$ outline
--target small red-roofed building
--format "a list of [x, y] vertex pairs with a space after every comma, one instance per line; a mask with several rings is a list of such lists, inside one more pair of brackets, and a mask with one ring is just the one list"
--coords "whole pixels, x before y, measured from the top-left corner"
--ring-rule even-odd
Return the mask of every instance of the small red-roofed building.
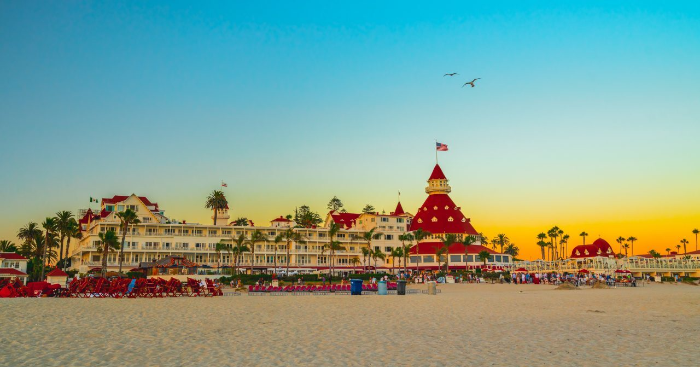
[[59, 268], [55, 268], [50, 272], [46, 275], [46, 282], [50, 283], [51, 284], [58, 284], [64, 287], [67, 285], [68, 278], [68, 274]]
[[0, 252], [0, 278], [20, 278], [26, 285], [27, 273], [27, 265], [28, 259], [23, 256], [13, 252]]

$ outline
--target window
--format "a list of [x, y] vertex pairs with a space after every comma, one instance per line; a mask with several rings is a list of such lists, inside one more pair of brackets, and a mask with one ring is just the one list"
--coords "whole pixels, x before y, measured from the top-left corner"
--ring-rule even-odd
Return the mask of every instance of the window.
[[167, 250], [169, 250], [171, 248], [171, 244], [170, 242], [167, 242], [163, 243], [163, 248]]
[[[318, 233], [318, 237], [321, 238], [325, 238], [326, 236], [326, 234], [324, 233]], [[340, 235], [338, 234], [337, 236], [339, 237]]]
[[217, 236], [217, 231], [213, 230], [210, 230], [209, 232], [209, 236]]
[[125, 208], [125, 206], [123, 205], [118, 205], [117, 207], [117, 211], [119, 212], [123, 212]]
[[390, 253], [392, 251], [392, 247], [386, 246], [388, 247], [385, 247], [384, 251], [388, 253]]
[[461, 262], [463, 256], [461, 255], [450, 255], [450, 262], [456, 263], [457, 262]]
[[138, 212], [138, 206], [136, 205], [126, 205], [127, 209], [130, 209], [135, 212]]
[[420, 262], [421, 257], [419, 256], [410, 256], [410, 262], [412, 263], [416, 263]]
[[385, 235], [385, 240], [393, 240], [393, 235]]
[[231, 230], [223, 230], [222, 236], [223, 235], [231, 235]]
[[374, 249], [374, 251], [378, 252], [379, 250], [380, 252], [380, 247], [379, 246], [375, 246]]
[[276, 232], [274, 231], [268, 231], [268, 236], [276, 236]]
[[397, 218], [397, 223], [404, 223], [404, 218]]
[[375, 218], [371, 218], [371, 222], [374, 223], [375, 222]]
[[434, 262], [434, 257], [430, 255], [426, 256], [423, 256], [422, 259], [421, 263], [422, 262]]
[[385, 217], [381, 217], [381, 222], [389, 222], [389, 218]]
[[497, 262], [501, 262], [501, 255], [495, 255], [495, 261]]
[[106, 205], [105, 207], [106, 211], [110, 212], [114, 211], [114, 206], [112, 205]]
[[337, 234], [337, 238], [344, 238], [347, 236], [344, 234]]

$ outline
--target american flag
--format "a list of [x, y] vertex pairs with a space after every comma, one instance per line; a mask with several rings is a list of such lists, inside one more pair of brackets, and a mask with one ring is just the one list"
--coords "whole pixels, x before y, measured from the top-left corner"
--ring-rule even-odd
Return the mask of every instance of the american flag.
[[448, 146], [445, 144], [441, 144], [443, 143], [436, 142], [436, 150], [439, 151], [448, 151]]
[[227, 187], [227, 184], [226, 183], [222, 181], [221, 186], [223, 187]]

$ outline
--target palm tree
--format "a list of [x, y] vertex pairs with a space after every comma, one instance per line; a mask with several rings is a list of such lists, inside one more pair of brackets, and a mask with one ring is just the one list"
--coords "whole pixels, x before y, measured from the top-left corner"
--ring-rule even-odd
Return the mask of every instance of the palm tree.
[[[563, 239], [564, 232], [562, 229], [558, 229], [557, 231], [557, 235], [558, 235], [560, 240], [559, 244], [558, 253], [558, 258], [563, 258], [563, 245], [561, 240]], [[561, 250], [560, 252], [559, 250], [560, 248]]]
[[679, 242], [683, 245], [684, 253], [685, 254], [687, 254], [687, 245], [689, 242], [687, 239], [683, 239]]
[[671, 248], [667, 248], [666, 247], [667, 255], [670, 255]]
[[365, 269], [365, 273], [366, 271], [368, 266], [367, 265], [367, 259], [370, 258], [371, 254], [372, 251], [369, 249], [365, 247], [362, 247], [361, 250], [363, 257], [363, 266]]
[[41, 256], [40, 249], [36, 242], [36, 238], [42, 235], [42, 230], [38, 227], [37, 223], [29, 222], [28, 224], [18, 230], [17, 238], [23, 241], [20, 249], [22, 254], [25, 256], [30, 257], [37, 259]]
[[[107, 230], [109, 231], [99, 233], [100, 244], [98, 250], [102, 252], [102, 261], [101, 276], [106, 279], [107, 267], [107, 261], [108, 255], [110, 250], [117, 250], [119, 247], [118, 237], [116, 233], [112, 230]], [[154, 267], [156, 266], [154, 259]]]
[[386, 259], [386, 255], [379, 249], [377, 249], [373, 251], [371, 256], [374, 261], [375, 265], [375, 272], [377, 268], [377, 260], [379, 259], [384, 260]]
[[676, 245], [677, 251], [677, 253], [680, 252], [681, 245], [679, 244], [680, 245]]
[[616, 243], [617, 241], [619, 245], [619, 253], [621, 253], [622, 252], [623, 244], [626, 240], [624, 237], [621, 236], [616, 239]]
[[282, 238], [286, 243], [286, 270], [285, 275], [289, 276], [290, 252], [291, 247], [291, 243], [294, 242], [298, 244], [305, 244], [306, 242], [304, 236], [303, 236], [292, 228], [288, 228], [281, 234]]
[[67, 236], [63, 266], [63, 270], [67, 270], [67, 261], [69, 252], [70, 244], [72, 238], [81, 239], [82, 235], [79, 224], [73, 217], [68, 226], [66, 234]]
[[225, 251], [225, 252], [230, 253], [231, 251], [231, 246], [222, 242], [218, 242], [215, 246], [215, 251], [218, 255], [218, 262], [219, 274], [221, 274], [221, 265], [222, 255], [221, 253]]
[[238, 262], [240, 257], [242, 257], [243, 253], [251, 251], [246, 244], [246, 238], [244, 234], [240, 234], [236, 239], [233, 239], [233, 247], [231, 248], [232, 258], [232, 277], [236, 273]]
[[283, 237], [280, 235], [276, 235], [273, 241], [274, 243], [274, 260], [273, 258], [274, 264], [274, 273], [276, 276], [277, 272], [277, 252], [279, 244], [279, 243], [283, 241]]
[[484, 250], [480, 252], [479, 251], [478, 256], [483, 263], [485, 265], [490, 256], [490, 254], [488, 251]]
[[15, 244], [12, 242], [8, 240], [0, 240], [0, 252], [15, 252], [18, 250]]
[[329, 284], [331, 284], [334, 270], [334, 255], [335, 251], [345, 250], [345, 248], [340, 241], [332, 241], [322, 246], [323, 251], [328, 248], [330, 257], [329, 258], [330, 262], [329, 267]]
[[661, 254], [660, 254], [656, 251], [652, 249], [652, 250], [649, 251], [649, 255], [653, 256], [651, 257], [654, 258], [660, 258], [661, 256]]
[[362, 232], [359, 236], [357, 235], [354, 236], [354, 239], [362, 241], [367, 243], [367, 249], [370, 250], [370, 254], [371, 252], [371, 244], [372, 240], [382, 238], [380, 237], [384, 234], [380, 232], [375, 232], [377, 228], [375, 227], [366, 232]]
[[585, 232], [581, 232], [580, 235], [583, 239], [583, 243], [581, 244], [585, 245], [585, 239], [587, 235], [588, 237], [588, 233], [584, 231]]
[[541, 247], [542, 253], [542, 260], [546, 260], [545, 252], [546, 242], [544, 241], [547, 237], [547, 233], [546, 235], [544, 232], [542, 232], [537, 235], [538, 242], [537, 245]]
[[549, 236], [552, 240], [551, 251], [551, 260], [554, 260], [557, 256], [556, 257], [557, 242], [559, 227], [555, 226], [554, 226], [547, 232], [548, 238]]
[[633, 236], [630, 236], [630, 237], [626, 239], [631, 243], [631, 255], [634, 256], [634, 241], [637, 241], [637, 238]]
[[401, 247], [395, 247], [397, 248], [392, 248], [390, 255], [392, 259], [392, 273], [396, 275], [395, 266], [395, 261], [397, 257], [399, 260], [399, 269], [401, 265], [401, 259], [403, 256], [403, 248]]
[[354, 257], [350, 259], [350, 262], [353, 266], [353, 272], [356, 272], [356, 267], [360, 262], [359, 258], [358, 257]]
[[[420, 255], [418, 253], [418, 246], [422, 240], [432, 235], [429, 231], [425, 231], [420, 228], [416, 229], [418, 230], [413, 231], [412, 235], [414, 240], [416, 241], [416, 254], [420, 259]], [[419, 263], [421, 262], [417, 261], [416, 264], [416, 271], [418, 271]]]
[[536, 243], [541, 249], [542, 260], [546, 260], [545, 255], [545, 249], [548, 245], [546, 241], [541, 240]]
[[448, 234], [445, 236], [446, 237], [441, 239], [442, 243], [441, 249], [442, 249], [445, 255], [445, 264], [446, 268], [445, 272], [449, 274], [449, 247], [455, 243], [458, 242], [457, 236], [454, 234]]
[[219, 190], [214, 190], [207, 198], [205, 205], [205, 208], [214, 210], [214, 225], [216, 225], [218, 216], [218, 211], [226, 208], [228, 204], [227, 200], [223, 192]]
[[500, 252], [503, 253], [503, 247], [509, 243], [509, 238], [504, 234], [498, 234], [497, 237], [497, 242], [500, 246]]
[[252, 276], [253, 272], [253, 269], [255, 261], [255, 244], [258, 242], [265, 242], [269, 239], [268, 238], [261, 230], [254, 230], [251, 234], [250, 240], [248, 242], [249, 245], [251, 250], [252, 256], [250, 268], [250, 273]]
[[331, 222], [328, 228], [329, 243], [330, 267], [329, 284], [332, 284], [332, 279], [334, 271], [334, 257], [336, 249], [338, 250], [342, 250], [345, 248], [341, 246], [340, 242], [334, 241], [334, 238], [340, 230], [342, 226], [340, 226], [334, 222]]
[[504, 254], [505, 253], [511, 255], [514, 260], [519, 253], [519, 249], [515, 244], [511, 243], [506, 247]]
[[[407, 274], [407, 260], [409, 256], [412, 240], [413, 242], [414, 236], [414, 235], [410, 233], [406, 233], [404, 234], [398, 236], [400, 237], [398, 237], [402, 244], [401, 249], [402, 255], [404, 262], [404, 274]], [[409, 242], [407, 246], [405, 242]]]
[[625, 257], [628, 257], [628, 251], [627, 251], [629, 247], [630, 247], [628, 243], [625, 243], [623, 246], [625, 253]]
[[55, 222], [56, 220], [56, 230], [60, 236], [59, 262], [63, 261], [63, 252], [65, 239], [67, 235], [69, 228], [71, 220], [74, 220], [71, 211], [60, 211], [56, 213]]
[[493, 238], [491, 241], [492, 248], [495, 250], [497, 248], [498, 244], [498, 238]]
[[137, 213], [131, 209], [127, 209], [124, 211], [116, 214], [120, 221], [120, 226], [122, 234], [119, 257], [118, 259], [119, 267], [119, 273], [123, 272], [122, 271], [123, 253], [126, 235], [130, 225], [140, 224]]
[[474, 244], [477, 240], [475, 236], [471, 235], [467, 235], [462, 242], [465, 248], [464, 252], [465, 258], [465, 270], [469, 269], [468, 268], [468, 255], [470, 246]]
[[566, 257], [568, 252], [568, 241], [570, 237], [568, 234], [565, 234], [561, 237], [560, 244], [562, 248], [562, 258]]
[[46, 260], [47, 250], [51, 243], [51, 235], [53, 235], [56, 230], [56, 219], [48, 216], [42, 224], [45, 234], [42, 259], [41, 268], [41, 274], [39, 279], [42, 281], [44, 280], [44, 273], [46, 265]]
[[700, 232], [700, 230], [696, 228], [691, 232], [695, 235], [696, 241], [696, 247], [695, 251], [698, 251], [698, 235]]

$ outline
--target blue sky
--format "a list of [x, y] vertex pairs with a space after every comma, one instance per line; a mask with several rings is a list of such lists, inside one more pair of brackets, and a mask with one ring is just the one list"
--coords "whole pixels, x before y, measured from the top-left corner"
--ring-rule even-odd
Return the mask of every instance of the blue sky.
[[[177, 218], [204, 222], [209, 215], [202, 207], [203, 197], [223, 179], [236, 216], [247, 216], [263, 222], [306, 202], [321, 212], [327, 199], [338, 194], [353, 211], [370, 202], [379, 208], [392, 209], [398, 189], [409, 211], [422, 203], [424, 183], [434, 163], [434, 139], [447, 143], [451, 151], [441, 154], [441, 164], [453, 184], [454, 197], [477, 225], [492, 231], [522, 233], [521, 244], [529, 240], [526, 228], [563, 223], [596, 225], [595, 213], [606, 212], [605, 223], [625, 221], [631, 211], [641, 222], [683, 215], [683, 223], [697, 220], [700, 149], [700, 4], [696, 2], [457, 2], [429, 5], [407, 2], [355, 2], [339, 5], [332, 2], [146, 2], [48, 2], [4, 1], [0, 3], [0, 167], [0, 238], [12, 237], [19, 226], [59, 210], [86, 207], [88, 198], [135, 193], [149, 196]], [[461, 88], [463, 82], [481, 76], [476, 88]], [[441, 76], [447, 72], [459, 72], [455, 78]]]

